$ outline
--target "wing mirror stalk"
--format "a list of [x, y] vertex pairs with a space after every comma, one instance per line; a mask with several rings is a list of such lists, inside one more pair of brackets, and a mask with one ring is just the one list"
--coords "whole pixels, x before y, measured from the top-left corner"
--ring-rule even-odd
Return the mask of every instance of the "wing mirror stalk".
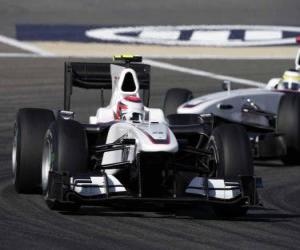
[[230, 93], [231, 89], [231, 82], [229, 80], [225, 80], [222, 84], [222, 88], [223, 90], [228, 92], [228, 95]]

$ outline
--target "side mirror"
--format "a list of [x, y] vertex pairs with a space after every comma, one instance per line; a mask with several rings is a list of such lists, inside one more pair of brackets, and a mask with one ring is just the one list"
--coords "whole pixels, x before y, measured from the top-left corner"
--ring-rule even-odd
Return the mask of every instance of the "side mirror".
[[225, 80], [222, 84], [222, 88], [225, 92], [226, 91], [230, 92], [231, 88], [231, 82], [227, 80]]

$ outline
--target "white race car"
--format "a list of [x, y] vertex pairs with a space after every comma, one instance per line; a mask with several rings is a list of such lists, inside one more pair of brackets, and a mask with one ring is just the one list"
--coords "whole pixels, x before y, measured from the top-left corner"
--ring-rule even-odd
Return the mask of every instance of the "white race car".
[[[171, 115], [167, 122], [162, 111], [144, 106], [149, 102], [150, 66], [141, 63], [141, 57], [127, 56], [118, 56], [115, 63], [94, 63], [66, 62], [65, 70], [64, 110], [56, 112], [44, 109], [28, 108], [19, 110], [16, 120], [12, 154], [12, 166], [16, 191], [22, 193], [36, 192], [41, 188], [50, 209], [70, 209], [77, 208], [81, 205], [98, 204], [104, 205], [116, 202], [129, 203], [143, 202], [171, 204], [190, 204], [209, 203], [214, 205], [216, 213], [223, 215], [238, 215], [245, 214], [249, 206], [259, 204], [256, 188], [260, 181], [254, 174], [250, 146], [246, 131], [240, 125], [225, 125], [214, 128], [214, 116], [210, 115], [179, 114]], [[98, 109], [95, 116], [90, 116], [89, 123], [83, 124], [74, 120], [74, 113], [70, 111], [70, 100], [73, 87], [92, 89], [111, 89], [112, 93], [109, 105]], [[144, 102], [141, 97], [142, 91]]]
[[186, 89], [170, 89], [167, 93], [165, 98], [164, 109], [166, 115], [175, 113], [182, 114], [205, 114], [210, 113], [217, 117], [217, 124], [239, 124], [244, 126], [248, 133], [252, 146], [254, 157], [259, 158], [281, 158], [285, 163], [292, 164], [300, 164], [300, 71], [300, 49], [295, 60], [296, 68], [285, 71], [282, 78], [277, 78], [271, 79], [265, 88], [240, 89], [230, 90], [230, 83], [227, 83], [223, 91], [193, 98], [192, 92]]

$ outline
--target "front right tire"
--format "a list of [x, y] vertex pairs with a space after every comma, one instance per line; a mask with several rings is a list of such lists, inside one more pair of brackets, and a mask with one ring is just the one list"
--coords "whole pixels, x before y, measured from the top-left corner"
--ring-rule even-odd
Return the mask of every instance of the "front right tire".
[[88, 146], [86, 132], [82, 125], [76, 121], [60, 119], [51, 124], [45, 136], [43, 153], [42, 176], [42, 183], [43, 191], [46, 202], [50, 209], [57, 210], [74, 210], [75, 208], [79, 208], [80, 205], [75, 203], [63, 203], [58, 195], [54, 179], [50, 177], [51, 173], [62, 175], [67, 174], [69, 177], [88, 172]]
[[14, 133], [12, 155], [12, 163], [13, 181], [15, 188], [18, 193], [36, 193], [40, 192], [41, 181], [41, 177], [42, 155], [44, 135], [49, 126], [55, 119], [53, 112], [51, 110], [32, 108], [25, 108], [18, 111], [14, 128]]
[[[225, 181], [234, 182], [239, 182], [241, 176], [254, 176], [254, 169], [249, 139], [246, 130], [242, 126], [231, 124], [225, 124], [227, 125], [222, 125], [215, 128], [208, 143], [208, 149], [211, 153], [211, 168], [216, 178], [224, 179]], [[214, 205], [214, 211], [217, 216], [224, 217], [229, 217], [242, 216], [246, 214], [248, 209], [240, 205]]]

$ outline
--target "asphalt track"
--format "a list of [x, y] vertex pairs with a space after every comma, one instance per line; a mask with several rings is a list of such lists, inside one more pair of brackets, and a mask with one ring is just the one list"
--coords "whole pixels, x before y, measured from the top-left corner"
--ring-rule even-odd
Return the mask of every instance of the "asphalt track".
[[[71, 248], [80, 249], [84, 247], [109, 248], [153, 248], [157, 249], [208, 248], [245, 248], [276, 249], [297, 248], [300, 243], [299, 235], [300, 229], [300, 207], [299, 190], [300, 168], [283, 166], [279, 162], [269, 163], [256, 166], [256, 174], [263, 177], [265, 187], [260, 192], [264, 207], [260, 209], [251, 210], [248, 216], [232, 220], [216, 219], [209, 208], [170, 211], [157, 209], [152, 207], [136, 211], [100, 207], [84, 208], [76, 214], [67, 214], [50, 211], [46, 206], [41, 195], [22, 195], [16, 194], [11, 183], [10, 156], [12, 133], [12, 126], [17, 109], [21, 107], [45, 107], [58, 109], [62, 103], [63, 59], [0, 59], [1, 88], [0, 145], [0, 236], [1, 248]], [[257, 80], [264, 81], [271, 75], [275, 75], [286, 67], [292, 61], [264, 61], [256, 62], [234, 61], [229, 63], [222, 61], [196, 61], [176, 61], [177, 64], [205, 68], [213, 67], [223, 73], [250, 78], [254, 73]], [[198, 95], [220, 89], [220, 82], [158, 69], [153, 69], [151, 105], [161, 107], [164, 93], [170, 87], [180, 87], [183, 83]], [[86, 120], [85, 110], [94, 113], [97, 106], [98, 96], [94, 93], [79, 91], [74, 94], [74, 108], [78, 113], [78, 119]], [[274, 71], [268, 68], [271, 63]], [[238, 67], [238, 73], [232, 71]], [[251, 68], [251, 73], [247, 72]]]
[[[263, 208], [250, 210], [248, 216], [229, 220], [215, 218], [210, 208], [166, 210], [150, 207], [135, 211], [126, 209], [98, 207], [85, 207], [76, 213], [62, 213], [50, 211], [46, 206], [42, 197], [38, 195], [18, 195], [14, 190], [11, 182], [11, 163], [10, 159], [12, 136], [12, 127], [17, 109], [23, 107], [41, 107], [57, 109], [62, 108], [63, 96], [63, 59], [19, 58], [0, 58], [0, 224], [0, 249], [7, 249], [81, 249], [85, 248], [108, 249], [251, 249], [300, 249], [300, 166], [284, 166], [278, 161], [257, 163], [255, 169], [257, 176], [263, 177], [264, 187], [260, 192]], [[50, 1], [26, 0], [20, 2], [16, 0], [0, 0], [0, 32], [8, 36], [14, 36], [14, 24], [19, 23], [51, 23], [152, 24], [195, 24], [210, 23], [299, 25], [300, 1], [261, 1], [255, 0], [250, 2], [238, 1], [185, 1], [184, 6], [182, 1], [126, 1], [126, 7], [123, 1], [106, 1], [86, 0], [83, 12], [82, 1]], [[259, 81], [265, 82], [272, 76], [279, 76], [283, 70], [294, 65], [292, 60], [258, 61], [188, 60], [164, 60], [173, 64]], [[197, 95], [213, 92], [220, 89], [220, 81], [153, 68], [151, 106], [161, 107], [165, 91], [171, 87], [188, 87]], [[77, 91], [74, 95], [74, 108], [80, 120], [87, 120], [87, 113], [94, 113], [99, 102], [99, 93]], [[20, 50], [0, 44], [0, 52], [18, 52]]]

